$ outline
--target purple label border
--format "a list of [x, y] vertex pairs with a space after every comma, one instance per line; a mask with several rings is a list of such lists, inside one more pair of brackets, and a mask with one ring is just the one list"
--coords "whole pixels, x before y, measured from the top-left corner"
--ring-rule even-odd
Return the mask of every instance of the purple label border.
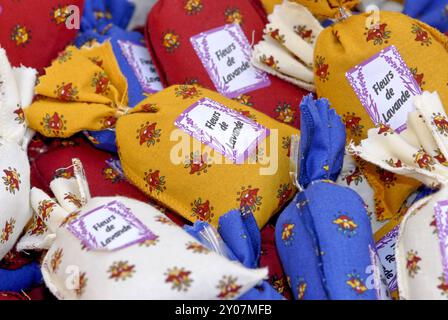
[[100, 249], [105, 248], [100, 246], [99, 246], [94, 235], [88, 231], [84, 222], [83, 219], [92, 214], [100, 210], [107, 210], [122, 217], [127, 222], [132, 226], [140, 231], [141, 236], [140, 238], [112, 250], [110, 251], [116, 251], [147, 240], [155, 240], [157, 236], [132, 214], [131, 210], [122, 203], [118, 201], [113, 201], [111, 202], [91, 210], [71, 222], [67, 225], [67, 229], [82, 242], [85, 246], [91, 250]]
[[[222, 83], [218, 70], [212, 59], [210, 54], [207, 40], [207, 36], [220, 31], [227, 31], [230, 36], [242, 49], [244, 56], [250, 64], [251, 58], [251, 47], [241, 28], [238, 24], [226, 24], [226, 25], [203, 32], [190, 38], [190, 41], [201, 61], [204, 67], [208, 73], [218, 92], [229, 98], [234, 98], [242, 94], [269, 86], [271, 82], [268, 75], [264, 72], [251, 66], [256, 71], [256, 79], [259, 80], [257, 83], [241, 88], [235, 91], [230, 91], [230, 88], [226, 84]], [[201, 43], [204, 48], [204, 50], [201, 50]]]
[[[405, 83], [405, 87], [414, 95], [421, 95], [422, 91], [405, 62], [394, 45], [391, 45], [362, 63], [352, 68], [346, 73], [346, 77], [374, 124], [378, 125], [381, 121], [380, 115], [376, 104], [373, 98], [368, 91], [363, 70], [364, 67], [379, 57], [384, 58], [391, 68], [393, 68], [400, 76], [401, 80]], [[398, 133], [403, 131], [408, 127], [404, 124], [394, 130]], [[389, 52], [393, 53], [394, 58], [387, 56]]]
[[[247, 118], [238, 112], [208, 98], [203, 98], [198, 101], [186, 109], [176, 120], [174, 124], [195, 139], [219, 152], [224, 156], [228, 157], [237, 164], [242, 164], [251, 154], [258, 144], [270, 135], [270, 130], [258, 123], [252, 120]], [[210, 108], [226, 114], [249, 125], [251, 128], [260, 133], [254, 141], [244, 151], [239, 157], [238, 154], [235, 150], [232, 154], [228, 153], [226, 148], [215, 138], [197, 126], [194, 120], [189, 117], [189, 112], [200, 105], [205, 105]], [[190, 127], [185, 126], [181, 123], [185, 119]]]
[[[134, 46], [140, 46], [136, 44], [129, 41], [125, 41], [119, 40], [117, 41], [125, 58], [134, 71], [134, 73], [143, 90], [144, 91], [149, 94], [154, 94], [158, 92], [159, 92], [159, 90], [153, 89], [149, 86], [145, 80], [143, 75], [139, 68], [134, 55], [131, 49], [130, 48], [128, 52], [128, 48], [133, 45]], [[140, 47], [144, 48], [143, 46]]]
[[437, 227], [440, 247], [442, 258], [443, 270], [446, 282], [448, 283], [448, 219], [447, 215], [443, 216], [443, 207], [448, 207], [448, 200], [443, 200], [445, 201], [440, 201], [435, 204], [434, 208]]
[[[380, 249], [386, 248], [392, 241], [396, 243], [397, 238], [399, 234], [399, 225], [395, 227], [376, 243], [375, 247], [378, 253]], [[394, 275], [392, 278], [388, 283], [389, 289], [391, 292], [396, 290], [398, 289], [397, 274], [396, 267], [395, 269]], [[380, 260], [382, 260], [381, 258], [380, 256]], [[395, 263], [396, 265], [396, 261], [395, 259]]]

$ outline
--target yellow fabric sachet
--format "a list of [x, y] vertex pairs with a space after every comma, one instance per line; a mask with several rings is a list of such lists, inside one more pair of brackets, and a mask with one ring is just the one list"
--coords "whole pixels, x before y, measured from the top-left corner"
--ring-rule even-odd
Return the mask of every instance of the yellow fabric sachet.
[[[339, 10], [339, 7], [342, 6], [346, 9], [351, 9], [355, 7], [359, 2], [359, 0], [292, 0], [291, 2], [297, 3], [307, 7], [317, 18], [332, 18], [336, 16]], [[281, 4], [284, 0], [261, 0], [263, 6], [266, 12], [269, 14], [273, 12], [275, 6]]]
[[[131, 114], [120, 118], [117, 124], [117, 143], [122, 166], [126, 176], [140, 189], [150, 196], [191, 221], [204, 220], [216, 225], [220, 216], [232, 209], [250, 210], [253, 214], [261, 228], [296, 192], [289, 175], [289, 148], [290, 136], [299, 134], [297, 130], [274, 120], [263, 114], [211, 91], [193, 86], [182, 85], [170, 87], [150, 97], [135, 108]], [[261, 141], [256, 154], [252, 154], [243, 164], [235, 164], [213, 148], [191, 137], [175, 125], [176, 120], [191, 107], [198, 103], [216, 103], [236, 114], [242, 113], [247, 118], [254, 119], [257, 123], [270, 130], [270, 136]], [[137, 111], [152, 108], [156, 111], [147, 113]]]
[[[46, 70], [46, 74], [40, 78], [36, 91], [38, 98], [26, 111], [26, 118], [30, 127], [48, 137], [67, 137], [84, 130], [101, 130], [108, 128], [116, 130], [118, 150], [124, 173], [131, 182], [151, 197], [191, 221], [202, 220], [217, 225], [219, 217], [233, 209], [253, 212], [259, 226], [263, 226], [296, 192], [289, 174], [289, 156], [291, 136], [300, 134], [298, 130], [270, 118], [262, 113], [208, 90], [195, 86], [180, 85], [171, 87], [149, 97], [132, 109], [127, 107], [127, 85], [113, 57], [109, 42], [92, 48], [77, 49], [71, 46]], [[216, 134], [202, 137], [197, 134], [212, 127]], [[195, 130], [202, 120], [202, 130]]]
[[[440, 62], [448, 60], [447, 45], [447, 37], [430, 26], [399, 13], [387, 12], [379, 12], [379, 28], [368, 28], [372, 13], [354, 15], [327, 28], [318, 37], [315, 49], [315, 75], [316, 91], [319, 97], [327, 97], [335, 109], [342, 117], [347, 129], [347, 138], [357, 142], [366, 137], [367, 130], [375, 126], [346, 78], [346, 72], [357, 65], [365, 61], [389, 46], [394, 45], [413, 74], [416, 81], [423, 90], [438, 91], [445, 105], [448, 105], [448, 67]], [[400, 207], [405, 200], [420, 184], [415, 180], [389, 173], [372, 165], [368, 164], [361, 168], [375, 192], [375, 196], [380, 208], [384, 211], [382, 218], [386, 219], [394, 217], [399, 211]]]

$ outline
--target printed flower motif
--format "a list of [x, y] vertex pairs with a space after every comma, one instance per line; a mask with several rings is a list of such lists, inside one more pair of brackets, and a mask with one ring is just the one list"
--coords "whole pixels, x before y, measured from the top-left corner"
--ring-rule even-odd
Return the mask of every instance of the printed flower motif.
[[279, 202], [278, 206], [281, 207], [289, 200], [293, 191], [292, 186], [289, 184], [281, 184], [278, 190], [277, 191], [277, 198], [279, 201]]
[[53, 209], [56, 205], [56, 203], [54, 201], [50, 200], [43, 200], [39, 202], [38, 207], [38, 212], [40, 217], [45, 221], [47, 220], [50, 215], [53, 211]]
[[160, 239], [159, 240], [159, 236], [155, 236], [155, 238], [153, 239], [148, 239], [144, 241], [139, 244], [140, 246], [151, 247], [149, 246], [154, 246], [158, 243]]
[[428, 46], [432, 44], [431, 38], [430, 38], [429, 34], [418, 25], [417, 24], [413, 24], [412, 27], [412, 33], [416, 35], [415, 41], [417, 42], [421, 42], [422, 47], [424, 45]]
[[27, 45], [31, 40], [31, 31], [24, 26], [19, 24], [15, 26], [14, 26], [11, 32], [11, 40], [14, 41], [17, 46], [21, 46], [23, 47]]
[[189, 168], [191, 172], [189, 172], [192, 176], [193, 174], [200, 175], [202, 174], [200, 173], [206, 173], [208, 172], [208, 168], [212, 167], [210, 166], [212, 165], [208, 164], [207, 157], [208, 157], [207, 153], [201, 154], [198, 151], [190, 153], [190, 157], [185, 162], [184, 168]]
[[381, 135], [387, 136], [389, 134], [394, 134], [394, 131], [390, 128], [391, 127], [385, 124], [381, 123], [380, 123], [378, 127], [378, 134]]
[[121, 280], [123, 281], [127, 279], [132, 277], [135, 272], [135, 265], [132, 265], [127, 262], [129, 261], [116, 261], [110, 266], [108, 271], [109, 275], [109, 279], [113, 279], [116, 281]]
[[285, 36], [280, 34], [279, 31], [279, 29], [274, 29], [273, 31], [272, 27], [268, 32], [268, 33], [270, 36], [272, 38], [276, 40], [282, 44], [286, 43], [285, 42]]
[[403, 165], [401, 161], [401, 160], [398, 159], [396, 160], [392, 158], [388, 160], [385, 160], [385, 162], [390, 166], [394, 168], [401, 168]]
[[411, 68], [410, 70], [415, 80], [420, 87], [423, 88], [423, 86], [427, 83], [424, 80], [424, 74], [422, 73], [418, 73], [418, 69], [416, 68]]
[[50, 263], [51, 271], [54, 273], [56, 273], [62, 261], [63, 251], [63, 249], [61, 248], [57, 248], [59, 249], [55, 250], [51, 257]]
[[105, 72], [98, 72], [96, 73], [95, 73], [92, 79], [91, 84], [92, 87], [95, 88], [95, 93], [98, 94], [107, 94], [109, 90], [109, 82], [110, 82]]
[[329, 69], [329, 65], [325, 63], [325, 58], [321, 56], [316, 56], [315, 67], [315, 75], [323, 82], [324, 82], [328, 81], [330, 74]]
[[206, 254], [210, 252], [210, 250], [201, 244], [197, 242], [188, 242], [186, 245], [186, 249], [189, 250], [190, 250], [194, 253]]
[[357, 116], [356, 115], [356, 114], [352, 112], [352, 113], [349, 112], [344, 115], [343, 116], [343, 121], [347, 130], [351, 133], [352, 136], [361, 136], [363, 131], [364, 126], [360, 124], [361, 120], [361, 118]]
[[162, 43], [168, 53], [173, 53], [180, 45], [179, 35], [178, 35], [173, 31], [167, 31], [169, 32], [165, 32], [163, 36], [163, 41]]
[[66, 50], [59, 53], [56, 59], [60, 64], [66, 62], [70, 60], [72, 56], [72, 52], [68, 50]]
[[253, 188], [250, 186], [246, 187], [248, 188], [242, 187], [240, 192], [237, 192], [238, 197], [237, 200], [239, 204], [240, 209], [245, 209], [247, 208], [254, 212], [259, 209], [259, 206], [263, 203], [261, 202], [262, 198], [262, 197], [258, 195], [259, 189], [257, 188]]
[[53, 177], [54, 179], [58, 178], [62, 178], [69, 179], [74, 177], [74, 173], [73, 170], [68, 169], [64, 168], [61, 168], [56, 170]]
[[172, 288], [173, 290], [182, 291], [187, 291], [193, 281], [190, 276], [191, 275], [191, 271], [189, 271], [184, 268], [183, 268], [173, 267], [175, 268], [168, 269], [166, 273], [165, 272], [166, 277], [165, 281], [166, 283], [170, 283], [172, 284]]
[[165, 216], [163, 215], [159, 215], [155, 217], [155, 219], [156, 221], [161, 223], [167, 225], [175, 226], [175, 223]]
[[20, 107], [14, 111], [14, 114], [16, 114], [16, 118], [14, 120], [18, 122], [19, 124], [23, 124], [25, 121], [25, 114], [22, 108]]
[[282, 122], [287, 123], [289, 124], [293, 122], [295, 118], [295, 112], [292, 107], [291, 104], [285, 103], [278, 105], [275, 110], [278, 114], [279, 115], [275, 118], [278, 120]]
[[275, 70], [279, 70], [278, 64], [280, 62], [273, 57], [275, 56], [270, 55], [268, 58], [264, 53], [259, 59], [261, 63]]
[[71, 213], [64, 218], [60, 225], [60, 227], [62, 227], [66, 225], [71, 223], [72, 222], [77, 219], [81, 211], [79, 210]]
[[284, 278], [282, 277], [278, 277], [277, 275], [273, 275], [271, 279], [270, 278], [270, 282], [273, 287], [278, 293], [283, 294], [286, 290], [286, 282]]
[[237, 279], [236, 277], [228, 276], [223, 276], [223, 277], [219, 282], [217, 286], [218, 290], [219, 288], [219, 293], [217, 297], [220, 299], [232, 299], [238, 296], [242, 287], [242, 286], [237, 284]]
[[253, 98], [249, 95], [245, 94], [242, 94], [234, 98], [233, 99], [233, 100], [239, 102], [241, 104], [251, 107], [253, 107], [253, 103], [250, 100]]
[[295, 228], [295, 224], [289, 223], [285, 224], [284, 223], [282, 230], [282, 240], [287, 246], [291, 244], [294, 239], [295, 234], [294, 229]]
[[78, 196], [76, 194], [69, 192], [64, 194], [64, 200], [66, 200], [71, 203], [78, 208], [80, 208], [82, 207], [82, 203]]
[[68, 102], [70, 101], [74, 101], [79, 99], [78, 95], [77, 97], [79, 91], [78, 91], [77, 87], [72, 84], [74, 83], [65, 83], [63, 82], [62, 84], [58, 85], [54, 93], [57, 97], [60, 100]]
[[433, 113], [432, 116], [432, 124], [435, 126], [439, 133], [445, 136], [448, 136], [448, 121], [446, 117], [440, 113]]
[[382, 181], [387, 188], [391, 188], [390, 187], [395, 185], [395, 182], [397, 179], [395, 174], [391, 172], [378, 167], [377, 166], [376, 171], [378, 174], [380, 181]]
[[104, 178], [112, 183], [116, 183], [122, 181], [123, 179], [122, 175], [116, 169], [109, 166], [106, 166], [106, 167], [102, 169], [102, 174]]
[[20, 175], [17, 170], [17, 169], [9, 167], [7, 168], [9, 169], [4, 169], [3, 172], [4, 172], [4, 176], [2, 177], [5, 187], [6, 191], [8, 191], [14, 195], [16, 191], [20, 191], [20, 183], [21, 185]]
[[0, 243], [4, 243], [8, 241], [10, 237], [14, 230], [14, 225], [15, 227], [16, 220], [12, 218], [10, 218], [5, 224], [2, 230], [1, 236], [0, 239]]
[[78, 284], [76, 289], [75, 290], [76, 295], [79, 297], [85, 292], [85, 287], [86, 289], [88, 278], [87, 280], [86, 274], [87, 273], [83, 272], [79, 274]]
[[359, 167], [357, 167], [347, 175], [342, 178], [343, 181], [347, 181], [346, 182], [349, 187], [353, 181], [356, 186], [363, 181], [363, 177]]
[[255, 121], [256, 121], [256, 116], [251, 113], [249, 112], [251, 111], [241, 109], [237, 109], [238, 112], [245, 117], [249, 119], [251, 119]]
[[100, 57], [90, 57], [89, 60], [93, 62], [95, 64], [100, 67], [102, 67], [103, 61]]
[[158, 111], [159, 109], [157, 104], [153, 103], [149, 103], [145, 104], [140, 107], [142, 111], [150, 113], [154, 113]]
[[297, 286], [297, 292], [298, 296], [297, 297], [298, 300], [303, 300], [305, 296], [307, 285], [307, 283], [302, 279], [300, 279]]
[[436, 287], [442, 291], [442, 295], [447, 296], [448, 296], [448, 283], [444, 275], [442, 275], [442, 276], [438, 278], [441, 282], [441, 284]]
[[205, 201], [204, 203], [201, 198], [197, 198], [193, 203], [191, 203], [193, 214], [192, 212], [192, 217], [198, 219], [202, 221], [210, 222], [214, 215], [213, 210], [214, 209], [210, 204], [209, 200]]
[[364, 283], [364, 281], [359, 274], [355, 274], [357, 273], [355, 272], [352, 273], [347, 275], [348, 279], [349, 278], [346, 282], [356, 293], [360, 295], [364, 293], [364, 292], [368, 290]]
[[137, 131], [137, 138], [139, 141], [140, 145], [146, 144], [148, 146], [146, 147], [154, 146], [156, 142], [160, 142], [161, 133], [161, 129], [156, 129], [157, 123], [153, 123], [147, 122], [143, 124], [142, 123], [141, 127]]
[[285, 137], [282, 137], [282, 148], [287, 150], [287, 157], [290, 157], [291, 141], [291, 137], [289, 136]]
[[67, 122], [68, 121], [64, 120], [64, 115], [59, 115], [56, 111], [51, 117], [50, 114], [46, 114], [46, 116], [41, 120], [44, 121], [40, 123], [44, 128], [44, 129], [53, 134], [57, 136], [62, 132], [60, 131], [66, 130], [66, 126], [65, 126]]
[[446, 158], [443, 154], [439, 148], [436, 148], [438, 149], [433, 151], [437, 154], [433, 158], [437, 160], [440, 164], [444, 166], [448, 166], [448, 162]]
[[431, 222], [429, 225], [433, 230], [433, 234], [438, 234], [437, 220], [436, 219], [435, 215], [433, 214]]
[[[99, 145], [101, 143], [98, 140], [87, 131], [83, 131], [84, 134], [91, 143], [95, 145]], [[117, 148], [118, 150], [118, 146], [117, 144]]]
[[435, 163], [434, 159], [421, 148], [422, 149], [419, 149], [417, 153], [413, 155], [414, 159], [414, 162], [421, 168], [426, 170], [431, 171], [434, 169], [434, 165]]
[[388, 39], [390, 39], [391, 35], [392, 32], [387, 30], [387, 25], [388, 24], [385, 23], [381, 24], [377, 27], [369, 28], [365, 34], [366, 36], [366, 42], [373, 41], [374, 45], [381, 45], [384, 43], [388, 44]]
[[302, 39], [311, 44], [314, 43], [315, 35], [313, 35], [313, 31], [311, 29], [307, 29], [306, 25], [297, 25], [293, 27], [295, 33], [299, 35]]
[[344, 235], [348, 235], [348, 237], [350, 237], [356, 234], [356, 231], [358, 226], [352, 218], [347, 215], [343, 214], [341, 214], [332, 222], [338, 226], [338, 231], [342, 232]]
[[61, 5], [57, 7], [52, 9], [51, 14], [51, 20], [57, 24], [61, 24], [65, 23], [67, 19], [70, 15], [71, 13], [68, 7], [69, 6], [61, 6]]
[[198, 98], [199, 97], [201, 93], [197, 88], [196, 86], [181, 85], [175, 88], [175, 96], [177, 97], [181, 97], [184, 99], [194, 98]]
[[243, 17], [238, 8], [228, 8], [225, 10], [226, 22], [229, 23], [242, 24], [243, 22]]
[[186, 4], [185, 4], [184, 8], [187, 12], [189, 15], [193, 15], [199, 13], [203, 8], [202, 0], [187, 0]]
[[34, 214], [33, 219], [27, 231], [28, 234], [33, 236], [36, 235], [43, 235], [47, 230], [47, 228], [44, 222], [38, 215], [35, 215]]
[[148, 188], [149, 186], [149, 190], [151, 193], [156, 190], [157, 194], [158, 194], [164, 191], [166, 188], [165, 183], [166, 185], [165, 176], [160, 176], [160, 171], [158, 170], [155, 171], [149, 170], [149, 172], [145, 172], [145, 174], [144, 178], [146, 182], [146, 187]]
[[408, 271], [409, 276], [412, 278], [415, 276], [420, 269], [420, 266], [418, 265], [421, 260], [421, 258], [416, 254], [418, 253], [412, 250], [411, 250], [407, 252], [406, 268]]

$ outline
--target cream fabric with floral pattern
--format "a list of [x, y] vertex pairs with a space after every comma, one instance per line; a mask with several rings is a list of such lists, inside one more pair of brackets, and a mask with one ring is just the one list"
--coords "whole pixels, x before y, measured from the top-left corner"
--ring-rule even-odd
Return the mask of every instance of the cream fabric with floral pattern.
[[438, 94], [426, 92], [414, 99], [415, 111], [409, 114], [407, 124], [409, 128], [399, 135], [385, 126], [369, 130], [367, 139], [362, 141], [360, 146], [351, 145], [349, 148], [353, 153], [378, 166], [389, 171], [415, 178], [429, 186], [438, 189], [436, 193], [417, 202], [408, 211], [400, 225], [400, 230], [396, 248], [397, 272], [399, 291], [401, 299], [448, 299], [448, 217], [446, 208], [448, 204], [448, 134], [448, 119]]
[[258, 68], [309, 91], [314, 91], [313, 55], [315, 42], [318, 36], [323, 29], [319, 22], [305, 6], [295, 3], [284, 1], [284, 3], [275, 7], [273, 13], [268, 16], [269, 23], [265, 27], [263, 40], [258, 43], [254, 48], [252, 58], [252, 64]]
[[1, 206], [0, 215], [0, 261], [14, 245], [26, 224], [31, 217], [31, 210], [29, 202], [30, 182], [30, 169], [26, 149], [32, 134], [26, 127], [24, 115], [22, 108], [29, 105], [33, 97], [33, 93], [36, 76], [36, 70], [24, 67], [12, 68], [9, 62], [4, 49], [0, 49], [0, 202]]
[[267, 269], [248, 269], [239, 263], [233, 262], [218, 254], [208, 250], [154, 207], [139, 201], [123, 197], [106, 197], [90, 198], [83, 174], [71, 179], [56, 178], [50, 186], [56, 197], [57, 203], [39, 189], [31, 189], [31, 203], [35, 212], [54, 235], [54, 239], [42, 262], [42, 271], [46, 285], [60, 299], [187, 299], [235, 299], [256, 285], [267, 276]]

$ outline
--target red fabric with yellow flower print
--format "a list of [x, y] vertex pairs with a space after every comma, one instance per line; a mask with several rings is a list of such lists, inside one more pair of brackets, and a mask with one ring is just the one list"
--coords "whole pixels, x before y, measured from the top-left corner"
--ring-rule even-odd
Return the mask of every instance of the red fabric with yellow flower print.
[[79, 19], [82, 15], [82, 11], [84, 4], [84, 0], [61, 0], [57, 1], [45, 0], [4, 0], [0, 2], [0, 18], [2, 27], [0, 29], [0, 46], [5, 49], [12, 65], [17, 67], [21, 64], [34, 68], [40, 71], [49, 66], [51, 61], [74, 39], [78, 30], [67, 28], [66, 22], [72, 14], [66, 7], [73, 4], [79, 8]]
[[[148, 17], [146, 36], [149, 49], [162, 81], [167, 86], [175, 84], [196, 84], [212, 90], [216, 90], [215, 86], [192, 45], [189, 38], [204, 32], [233, 23], [239, 24], [250, 43], [257, 43], [261, 40], [266, 22], [266, 16], [259, 4], [253, 0], [240, 1], [236, 0], [223, 1], [209, 0], [160, 0], [153, 8]], [[278, 78], [268, 75], [271, 85], [241, 94], [233, 99], [241, 103], [252, 107], [282, 122], [298, 127], [299, 123], [299, 112], [298, 107], [303, 97], [307, 92]]]

